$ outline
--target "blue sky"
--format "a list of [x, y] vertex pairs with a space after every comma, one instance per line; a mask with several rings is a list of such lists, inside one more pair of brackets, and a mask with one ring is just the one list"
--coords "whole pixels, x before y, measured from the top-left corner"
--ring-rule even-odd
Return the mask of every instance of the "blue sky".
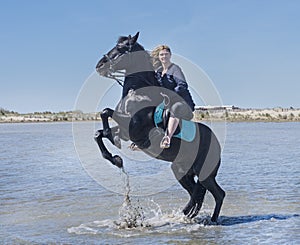
[[84, 1], [52, 0], [0, 1], [0, 65], [1, 69], [0, 78], [0, 107], [20, 112], [72, 110], [81, 87], [88, 76], [92, 73], [99, 58], [113, 47], [119, 35], [134, 34], [140, 30], [139, 42], [148, 50], [162, 43], [168, 44], [174, 53], [183, 56], [199, 66], [210, 76], [221, 96], [223, 103], [244, 107], [264, 108], [269, 107], [300, 107], [299, 91], [300, 85], [300, 0], [256, 0], [174, 1], [114, 1], [90, 0]]

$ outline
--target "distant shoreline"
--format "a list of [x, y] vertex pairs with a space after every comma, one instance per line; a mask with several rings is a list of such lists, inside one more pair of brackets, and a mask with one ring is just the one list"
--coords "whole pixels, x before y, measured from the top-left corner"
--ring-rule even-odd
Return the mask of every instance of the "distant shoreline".
[[[216, 121], [239, 122], [300, 122], [300, 109], [289, 108], [245, 109], [234, 107], [198, 107], [194, 113], [194, 121]], [[52, 112], [38, 112], [21, 114], [21, 113], [6, 111], [2, 109], [0, 112], [0, 123], [25, 123], [48, 122], [69, 122], [92, 121], [102, 121], [99, 112], [95, 113], [84, 113], [80, 111], [76, 111], [60, 112], [56, 113]]]
[[283, 108], [279, 107], [270, 109], [271, 108], [259, 109], [247, 108], [247, 109], [232, 107], [225, 108], [223, 107], [218, 108], [214, 106], [212, 109], [208, 109], [202, 108], [199, 109], [194, 112], [194, 119], [197, 121], [205, 120], [218, 121], [239, 122], [300, 122], [300, 108]]

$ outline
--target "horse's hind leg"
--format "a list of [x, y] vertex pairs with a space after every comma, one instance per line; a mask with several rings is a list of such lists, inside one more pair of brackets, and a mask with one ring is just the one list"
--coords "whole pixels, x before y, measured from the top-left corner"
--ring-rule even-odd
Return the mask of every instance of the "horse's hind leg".
[[211, 175], [213, 176], [210, 176], [205, 180], [200, 183], [207, 189], [207, 190], [211, 192], [214, 198], [216, 203], [215, 207], [214, 212], [211, 219], [212, 222], [217, 222], [219, 215], [223, 202], [225, 196], [225, 192], [217, 183], [215, 179], [215, 175]]
[[202, 206], [205, 194], [206, 194], [206, 189], [198, 180], [193, 190], [193, 192], [191, 196], [191, 200], [189, 202], [183, 210], [184, 214], [191, 218], [196, 217], [199, 212]]
[[178, 170], [178, 165], [177, 165], [173, 163], [172, 165], [172, 169], [175, 176], [178, 180], [182, 187], [187, 190], [190, 196], [190, 200], [189, 201], [186, 205], [183, 210], [183, 213], [187, 216], [191, 218], [195, 217], [199, 212], [202, 206], [202, 205], [206, 191], [206, 189], [199, 181], [195, 182], [194, 178], [195, 174], [190, 170], [181, 178], [180, 174], [179, 176], [180, 168]]
[[194, 195], [193, 194], [194, 189], [196, 185], [196, 184], [194, 180], [193, 176], [189, 175], [186, 175], [180, 179], [179, 182], [182, 186], [183, 188], [187, 190], [190, 196]]

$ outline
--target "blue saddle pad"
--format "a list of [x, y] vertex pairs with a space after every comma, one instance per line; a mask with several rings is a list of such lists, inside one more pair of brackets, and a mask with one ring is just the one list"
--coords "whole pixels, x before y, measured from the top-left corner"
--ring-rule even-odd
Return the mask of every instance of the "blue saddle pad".
[[[189, 142], [193, 141], [196, 135], [196, 123], [192, 121], [188, 121], [183, 119], [181, 121], [181, 128], [179, 133], [172, 136], [186, 141]], [[163, 120], [164, 103], [162, 103], [156, 107], [154, 115], [154, 122], [156, 127], [158, 127], [158, 124], [162, 122]]]
[[181, 121], [181, 128], [179, 133], [173, 136], [184, 140], [188, 142], [192, 142], [194, 139], [196, 135], [196, 123], [192, 121], [188, 121], [183, 119]]

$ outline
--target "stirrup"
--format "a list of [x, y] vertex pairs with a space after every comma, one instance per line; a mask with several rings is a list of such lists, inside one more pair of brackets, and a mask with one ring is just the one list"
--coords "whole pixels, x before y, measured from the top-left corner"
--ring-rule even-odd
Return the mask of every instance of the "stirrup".
[[171, 141], [169, 136], [165, 135], [162, 139], [160, 143], [160, 148], [165, 149], [171, 148], [170, 147], [170, 143], [166, 143], [164, 142], [167, 138], [169, 142]]

